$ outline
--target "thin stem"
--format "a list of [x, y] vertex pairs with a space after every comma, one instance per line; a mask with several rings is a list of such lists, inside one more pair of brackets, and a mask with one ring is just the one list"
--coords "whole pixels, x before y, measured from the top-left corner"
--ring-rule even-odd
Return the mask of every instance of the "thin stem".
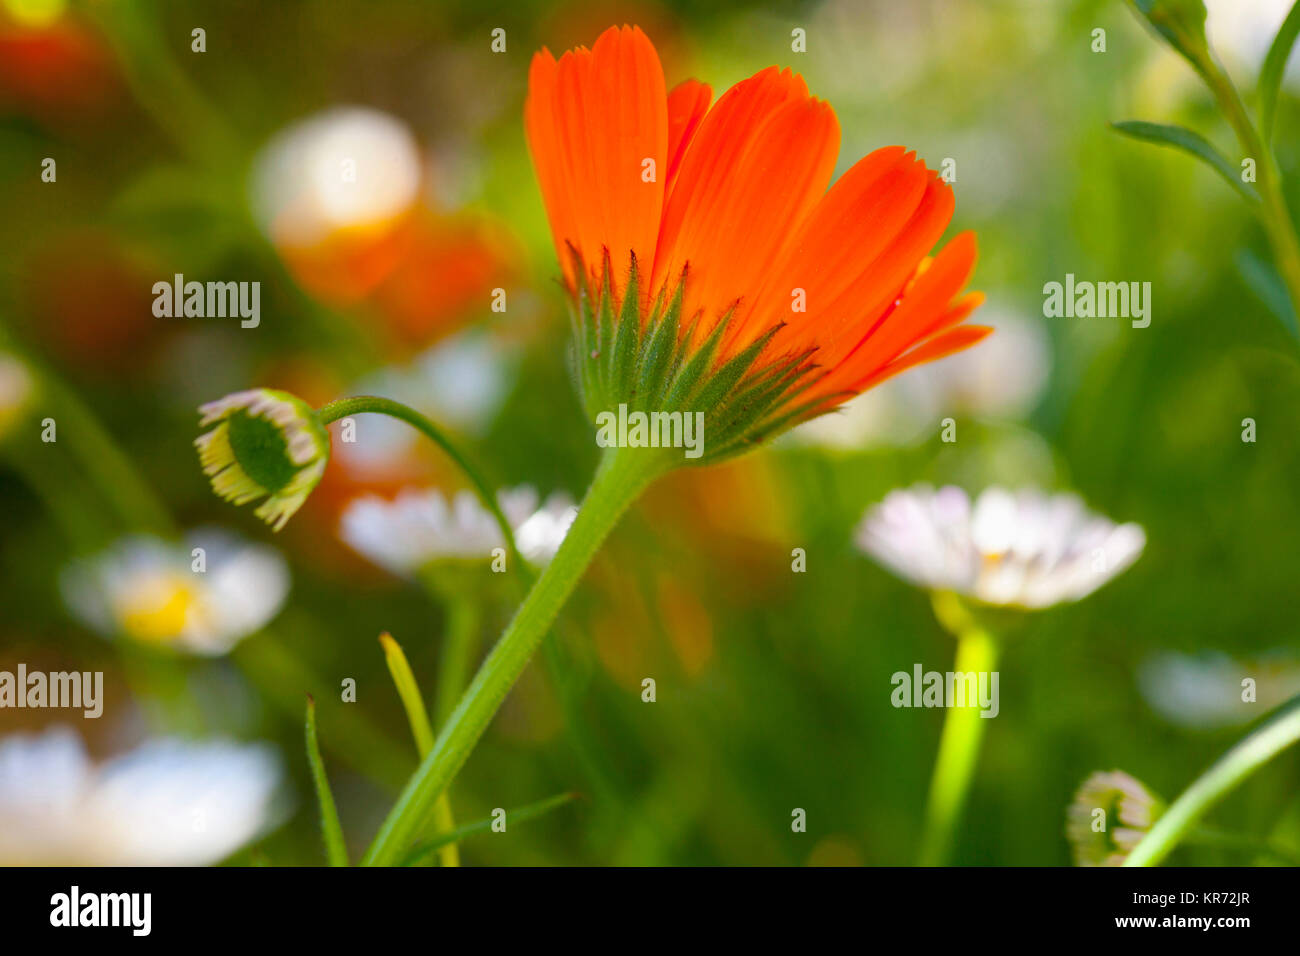
[[[964, 701], [964, 706], [955, 706], [949, 701], [928, 799], [922, 845], [918, 861], [923, 866], [943, 866], [949, 857], [956, 828], [960, 820], [975, 767], [986, 719], [977, 699]], [[990, 674], [997, 665], [998, 649], [996, 640], [985, 630], [971, 623], [959, 634], [954, 673]]]
[[441, 731], [432, 751], [421, 763], [381, 827], [363, 862], [370, 865], [391, 865], [406, 850], [436, 800], [459, 771], [585, 571], [605, 537], [642, 490], [664, 469], [663, 460], [640, 450], [607, 449], [578, 515], [553, 560], [545, 568]]
[[1257, 212], [1266, 232], [1295, 314], [1300, 317], [1300, 244], [1281, 184], [1281, 174], [1271, 149], [1258, 132], [1238, 92], [1226, 72], [1208, 51], [1204, 57], [1193, 60], [1193, 65], [1211, 90], [1235, 133], [1245, 156], [1256, 160], [1257, 190], [1261, 199]]
[[1300, 696], [1297, 696], [1273, 714], [1264, 724], [1233, 747], [1202, 775], [1162, 814], [1148, 833], [1124, 861], [1124, 866], [1157, 866], [1190, 832], [1199, 819], [1220, 800], [1252, 773], [1300, 738]]
[[328, 862], [331, 867], [345, 867], [349, 865], [344, 837], [337, 809], [323, 764], [318, 741], [314, 699], [308, 693], [305, 726], [306, 748], [314, 785], [318, 798], [322, 835], [326, 850]]
[[467, 476], [480, 500], [497, 522], [506, 545], [510, 561], [517, 568], [525, 567], [516, 545], [513, 530], [501, 509], [495, 493], [482, 474], [455, 445], [441, 429], [426, 417], [408, 406], [394, 400], [375, 396], [356, 396], [335, 401], [322, 406], [317, 413], [324, 425], [352, 415], [370, 413], [387, 415], [410, 424], [440, 447]]

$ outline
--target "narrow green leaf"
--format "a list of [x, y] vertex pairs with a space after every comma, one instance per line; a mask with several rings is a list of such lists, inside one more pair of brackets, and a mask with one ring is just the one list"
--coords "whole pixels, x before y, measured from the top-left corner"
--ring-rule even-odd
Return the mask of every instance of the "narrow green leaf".
[[401, 647], [388, 633], [384, 632], [379, 637], [389, 670], [404, 708], [421, 758], [431, 750], [434, 742], [434, 736], [420, 692], [412, 671]]
[[1297, 0], [1281, 26], [1271, 46], [1261, 70], [1258, 87], [1258, 102], [1262, 140], [1267, 144], [1271, 142], [1277, 101], [1288, 61], [1297, 38], [1300, 34], [1300, 0]]
[[1112, 127], [1120, 133], [1138, 140], [1180, 149], [1206, 162], [1241, 195], [1250, 202], [1259, 202], [1259, 196], [1253, 187], [1241, 180], [1238, 169], [1233, 167], [1211, 144], [1197, 133], [1180, 126], [1159, 124], [1141, 121], [1112, 122]]
[[305, 731], [307, 755], [320, 808], [322, 834], [330, 867], [345, 867], [349, 864], [343, 832], [321, 757], [317, 735], [314, 699], [308, 694]]
[[1235, 256], [1235, 263], [1244, 281], [1293, 338], [1300, 340], [1300, 325], [1283, 281], [1273, 266], [1248, 250], [1243, 249]]
[[[443, 846], [459, 842], [468, 837], [491, 830], [493, 819], [489, 818], [464, 825], [452, 831], [440, 835], [413, 848], [400, 865], [407, 866], [418, 866]], [[506, 818], [507, 825], [521, 823], [545, 814], [577, 799], [579, 794], [570, 792], [557, 795], [514, 810], [507, 811]]]

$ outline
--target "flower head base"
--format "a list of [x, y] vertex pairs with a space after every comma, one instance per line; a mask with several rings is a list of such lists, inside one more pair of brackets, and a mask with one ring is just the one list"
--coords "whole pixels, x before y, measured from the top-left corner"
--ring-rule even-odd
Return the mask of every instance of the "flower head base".
[[771, 67], [734, 86], [710, 108], [711, 88], [689, 79], [667, 93], [655, 48], [638, 28], [607, 29], [590, 51], [580, 47], [557, 59], [545, 50], [533, 57], [525, 115], [527, 137], [568, 290], [575, 301], [581, 384], [588, 411], [597, 414], [623, 404], [652, 412], [705, 414], [705, 452], [695, 463], [716, 461], [827, 410], [899, 372], [970, 346], [987, 334], [988, 328], [962, 325], [982, 297], [961, 292], [975, 264], [974, 236], [960, 234], [933, 259], [927, 257], [952, 218], [953, 198], [949, 186], [902, 147], [880, 149], [859, 161], [827, 191], [839, 151], [839, 126], [830, 106], [811, 97], [800, 76]]
[[986, 489], [973, 504], [963, 489], [949, 486], [937, 490], [925, 485], [893, 492], [866, 514], [856, 533], [859, 548], [908, 581], [934, 591], [950, 591], [989, 605], [1038, 609], [1083, 598], [1129, 567], [1140, 555], [1146, 542], [1142, 527], [1132, 523], [1120, 525], [1088, 511], [1077, 496], [1068, 494], [1047, 495], [1031, 488], [1015, 493], [997, 487]]
[[1080, 787], [1067, 811], [1066, 833], [1077, 866], [1119, 866], [1147, 833], [1164, 810], [1164, 805], [1140, 781], [1120, 771], [1094, 773]]
[[216, 423], [216, 427], [195, 440], [201, 463], [217, 495], [238, 505], [266, 498], [254, 513], [278, 531], [299, 508], [319, 482], [327, 464], [330, 448], [329, 435], [316, 413], [306, 403], [291, 394], [266, 388], [241, 391], [200, 407], [202, 427]]

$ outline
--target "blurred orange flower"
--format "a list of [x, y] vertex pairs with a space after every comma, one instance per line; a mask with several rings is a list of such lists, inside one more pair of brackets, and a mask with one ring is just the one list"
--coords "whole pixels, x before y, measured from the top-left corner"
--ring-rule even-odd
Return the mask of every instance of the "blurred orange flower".
[[492, 289], [507, 285], [517, 253], [503, 230], [482, 216], [436, 209], [427, 199], [429, 171], [414, 137], [399, 119], [372, 109], [340, 106], [294, 124], [275, 136], [258, 157], [253, 178], [253, 203], [258, 219], [297, 284], [326, 305], [345, 308], [364, 307], [380, 321], [395, 352], [404, 353], [430, 344], [491, 307]]

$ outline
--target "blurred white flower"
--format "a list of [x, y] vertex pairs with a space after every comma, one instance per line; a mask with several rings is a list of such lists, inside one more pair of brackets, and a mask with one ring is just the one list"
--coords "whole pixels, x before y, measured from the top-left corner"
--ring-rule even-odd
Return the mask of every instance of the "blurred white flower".
[[942, 418], [964, 416], [1010, 421], [1021, 419], [1035, 407], [1047, 383], [1050, 369], [1049, 337], [1040, 324], [995, 311], [991, 315], [981, 311], [981, 322], [996, 329], [980, 346], [890, 380], [850, 401], [841, 409], [805, 424], [791, 432], [793, 442], [843, 449], [906, 444], [938, 433]]
[[97, 766], [90, 760], [78, 735], [67, 727], [55, 727], [38, 736], [19, 734], [0, 739], [0, 865], [155, 865], [164, 866], [205, 865], [219, 862], [267, 830], [272, 823], [282, 767], [273, 750], [267, 745], [157, 739]]
[[[495, 548], [503, 547], [502, 536], [495, 520], [470, 491], [459, 491], [450, 502], [437, 489], [403, 491], [391, 502], [372, 495], [353, 500], [346, 508], [340, 522], [340, 535], [352, 548], [375, 563], [399, 575], [408, 575], [439, 560], [489, 561]], [[539, 509], [537, 491], [527, 486], [500, 492], [498, 501], [514, 532], [519, 550], [530, 562], [545, 563], [555, 554], [577, 512], [570, 497], [561, 493], [552, 494]]]
[[[1278, 30], [1293, 5], [1295, 0], [1206, 0], [1207, 16], [1207, 33], [1215, 51], [1234, 74], [1234, 79], [1240, 88], [1251, 87]], [[1289, 83], [1300, 79], [1300, 61], [1293, 57], [1288, 66], [1286, 76]]]
[[1039, 608], [1083, 598], [1123, 571], [1138, 558], [1146, 542], [1142, 527], [1132, 523], [1120, 525], [1088, 511], [1077, 496], [1070, 494], [1047, 495], [1032, 488], [1015, 493], [996, 486], [985, 490], [973, 505], [965, 490], [950, 486], [937, 490], [924, 485], [892, 492], [878, 505], [868, 510], [855, 535], [860, 549], [905, 579], [930, 590], [949, 590], [991, 605]]
[[[1170, 724], [1192, 729], [1207, 730], [1245, 724], [1300, 693], [1300, 662], [1286, 653], [1250, 662], [1237, 661], [1223, 653], [1190, 654], [1163, 652], [1146, 659], [1138, 670], [1138, 683], [1144, 699], [1159, 716]], [[1253, 679], [1253, 701], [1243, 700], [1245, 678]]]
[[0, 440], [4, 437], [20, 416], [24, 413], [34, 394], [34, 382], [32, 376], [25, 363], [9, 353], [0, 352]]
[[279, 612], [289, 589], [289, 573], [285, 561], [274, 549], [246, 542], [231, 533], [201, 528], [180, 544], [145, 536], [127, 537], [100, 554], [73, 562], [61, 576], [61, 590], [69, 609], [87, 626], [108, 637], [124, 636], [142, 642], [172, 646], [194, 654], [212, 656], [228, 653], [240, 640], [258, 631]]
[[301, 121], [284, 130], [268, 143], [256, 160], [252, 183], [254, 213], [266, 234], [276, 242], [293, 246], [312, 246], [338, 230], [388, 223], [413, 205], [418, 198], [422, 173], [420, 150], [408, 129], [398, 119], [370, 108], [337, 107]]

